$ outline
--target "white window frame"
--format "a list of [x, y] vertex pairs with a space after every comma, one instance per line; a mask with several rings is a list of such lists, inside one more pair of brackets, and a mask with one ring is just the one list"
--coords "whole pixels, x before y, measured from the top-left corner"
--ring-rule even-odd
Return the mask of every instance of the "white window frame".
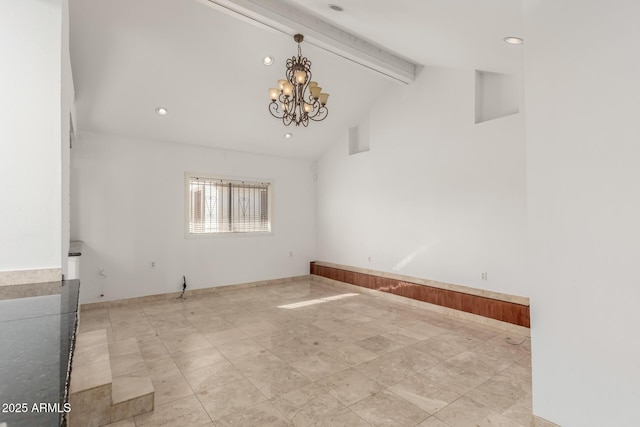
[[[270, 179], [244, 177], [202, 173], [190, 172], [185, 172], [184, 195], [184, 233], [186, 238], [215, 238], [235, 236], [268, 236], [273, 234], [274, 226], [274, 181]], [[269, 185], [269, 190], [267, 196], [269, 227], [269, 231], [234, 231], [214, 232], [192, 233], [190, 230], [191, 206], [191, 187], [190, 185], [192, 178], [201, 178], [207, 180], [216, 180], [255, 183], [264, 183]]]

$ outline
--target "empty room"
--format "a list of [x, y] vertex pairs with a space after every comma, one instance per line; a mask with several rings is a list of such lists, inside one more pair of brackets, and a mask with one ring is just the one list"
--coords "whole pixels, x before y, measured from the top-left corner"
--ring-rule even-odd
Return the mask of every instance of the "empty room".
[[638, 255], [640, 251], [640, 159], [638, 24], [640, 5], [629, 1], [473, 0], [319, 0], [3, 0], [0, 4], [0, 107], [3, 135], [0, 148], [0, 427], [308, 426], [529, 427], [640, 426], [640, 372]]

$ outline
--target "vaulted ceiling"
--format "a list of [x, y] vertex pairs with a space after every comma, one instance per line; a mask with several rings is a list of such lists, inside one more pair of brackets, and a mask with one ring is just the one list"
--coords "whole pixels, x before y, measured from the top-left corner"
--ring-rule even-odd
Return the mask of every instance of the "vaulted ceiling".
[[[71, 56], [76, 95], [79, 132], [91, 131], [154, 140], [203, 145], [224, 149], [309, 159], [315, 159], [351, 127], [357, 126], [367, 114], [371, 104], [402, 84], [344, 57], [328, 51], [326, 45], [308, 35], [301, 52], [311, 60], [314, 78], [330, 94], [328, 119], [305, 127], [285, 126], [268, 113], [268, 88], [284, 75], [285, 61], [296, 54], [297, 48], [290, 32], [304, 32], [305, 26], [275, 30], [229, 13], [206, 0], [70, 0]], [[519, 74], [522, 66], [522, 48], [504, 44], [504, 36], [522, 36], [520, 0], [330, 0], [345, 10], [338, 13], [328, 7], [329, 0], [272, 0], [266, 2], [304, 12], [316, 20], [349, 33], [362, 41], [421, 66], [440, 66]], [[167, 107], [169, 114], [161, 118], [154, 112], [157, 106]], [[276, 59], [272, 66], [263, 66], [262, 60], [266, 54]], [[285, 132], [293, 132], [293, 139], [284, 139]], [[226, 1], [251, 4], [251, 0]]]

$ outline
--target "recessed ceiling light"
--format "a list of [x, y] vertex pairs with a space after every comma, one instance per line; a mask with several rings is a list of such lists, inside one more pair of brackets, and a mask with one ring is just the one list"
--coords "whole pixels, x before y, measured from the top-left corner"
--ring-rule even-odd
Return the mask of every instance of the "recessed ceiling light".
[[270, 56], [265, 56], [262, 61], [265, 66], [269, 66], [273, 64], [273, 58]]
[[291, 139], [293, 135], [293, 134], [288, 132], [284, 134], [284, 138], [287, 139]]
[[328, 4], [329, 8], [335, 11], [339, 12], [343, 12], [344, 10], [341, 6], [334, 4]]
[[156, 113], [161, 116], [165, 116], [168, 114], [168, 110], [166, 108], [162, 107], [157, 107], [155, 110]]
[[505, 37], [504, 40], [506, 43], [514, 45], [519, 45], [523, 44], [523, 39], [519, 37], [511, 36], [507, 37]]

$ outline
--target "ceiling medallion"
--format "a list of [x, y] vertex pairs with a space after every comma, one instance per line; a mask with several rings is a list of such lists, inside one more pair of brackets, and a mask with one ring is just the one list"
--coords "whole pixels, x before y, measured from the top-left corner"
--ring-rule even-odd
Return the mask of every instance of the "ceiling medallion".
[[287, 127], [292, 124], [308, 126], [309, 120], [318, 121], [324, 120], [328, 114], [326, 106], [329, 94], [321, 93], [322, 89], [317, 82], [311, 81], [311, 61], [302, 56], [300, 44], [303, 40], [302, 34], [295, 34], [294, 39], [298, 44], [298, 55], [286, 60], [286, 79], [278, 80], [278, 88], [269, 88], [269, 94], [270, 98], [269, 111], [275, 117], [282, 120]]

